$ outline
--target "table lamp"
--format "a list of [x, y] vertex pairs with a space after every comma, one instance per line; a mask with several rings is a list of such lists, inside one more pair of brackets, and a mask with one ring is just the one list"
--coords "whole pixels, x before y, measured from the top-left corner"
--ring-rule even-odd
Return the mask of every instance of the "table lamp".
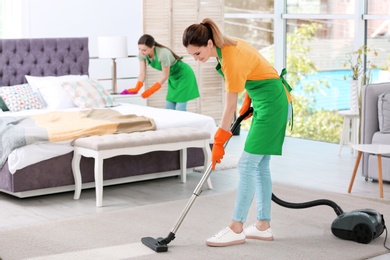
[[117, 92], [117, 86], [116, 63], [116, 58], [121, 58], [128, 57], [127, 44], [127, 38], [120, 36], [109, 36], [105, 37], [98, 37], [98, 46], [99, 58], [112, 58], [112, 91], [115, 95]]

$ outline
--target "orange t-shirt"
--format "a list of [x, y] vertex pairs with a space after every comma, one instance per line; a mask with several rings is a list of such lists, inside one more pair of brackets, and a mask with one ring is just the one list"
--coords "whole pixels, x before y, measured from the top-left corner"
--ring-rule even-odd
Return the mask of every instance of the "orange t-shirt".
[[221, 50], [222, 57], [221, 68], [224, 75], [226, 91], [236, 93], [244, 91], [246, 81], [251, 80], [264, 80], [278, 78], [280, 77], [274, 67], [261, 55], [257, 49], [245, 42], [237, 39], [237, 45], [229, 46], [224, 46]]

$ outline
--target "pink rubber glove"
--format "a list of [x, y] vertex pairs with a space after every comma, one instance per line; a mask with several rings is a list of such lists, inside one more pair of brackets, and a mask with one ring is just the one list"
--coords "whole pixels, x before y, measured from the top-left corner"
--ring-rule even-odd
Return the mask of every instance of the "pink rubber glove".
[[137, 81], [136, 86], [134, 88], [130, 88], [125, 90], [120, 93], [122, 94], [137, 94], [140, 89], [142, 88], [143, 84], [141, 81]]

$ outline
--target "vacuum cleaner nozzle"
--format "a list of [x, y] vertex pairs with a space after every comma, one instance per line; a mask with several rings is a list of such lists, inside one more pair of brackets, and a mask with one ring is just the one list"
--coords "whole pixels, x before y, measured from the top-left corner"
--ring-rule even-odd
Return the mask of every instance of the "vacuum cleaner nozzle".
[[351, 240], [355, 241], [359, 243], [367, 244], [373, 239], [380, 236], [383, 232], [386, 227], [385, 226], [383, 215], [372, 209], [363, 209], [359, 210], [356, 210], [349, 212], [342, 213], [338, 218], [333, 221], [331, 228], [334, 235], [342, 239]]
[[175, 233], [171, 232], [170, 232], [166, 238], [164, 238], [160, 237], [156, 239], [151, 237], [143, 237], [141, 240], [142, 243], [147, 246], [153, 250], [157, 252], [167, 252], [168, 250], [168, 245], [171, 241], [175, 239]]
[[168, 247], [166, 243], [162, 243], [163, 239], [164, 238], [160, 238], [162, 237], [156, 239], [151, 237], [143, 237], [141, 240], [142, 243], [153, 250], [157, 252], [167, 252], [168, 248]]

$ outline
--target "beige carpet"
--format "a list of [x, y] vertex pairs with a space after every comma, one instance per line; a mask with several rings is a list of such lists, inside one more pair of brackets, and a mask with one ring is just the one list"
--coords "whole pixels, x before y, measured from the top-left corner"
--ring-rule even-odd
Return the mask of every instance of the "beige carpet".
[[[225, 154], [220, 164], [216, 164], [215, 171], [222, 170], [237, 168], [238, 163], [239, 159], [239, 156], [230, 154]], [[203, 166], [199, 166], [201, 167], [196, 167], [192, 170], [195, 172], [203, 173], [205, 171]]]
[[[176, 223], [188, 200], [184, 200], [132, 208], [118, 211], [98, 213], [94, 215], [75, 218], [15, 229], [0, 231], [0, 256], [5, 260], [30, 259], [73, 259], [228, 259], [365, 259], [390, 252], [383, 246], [385, 233], [368, 244], [362, 244], [337, 238], [331, 232], [331, 223], [337, 216], [330, 206], [322, 206], [305, 209], [289, 209], [273, 204], [272, 215], [272, 227], [274, 231], [275, 240], [271, 242], [249, 240], [243, 245], [221, 248], [213, 248], [205, 246], [205, 239], [221, 229], [228, 223], [232, 212], [235, 193], [229, 192], [216, 195], [203, 195], [198, 198], [176, 234], [176, 239], [170, 243], [168, 253], [156, 253], [142, 244], [139, 239], [146, 236], [165, 237]], [[386, 199], [367, 199], [348, 194], [329, 193], [278, 184], [274, 184], [274, 192], [279, 198], [294, 202], [300, 202], [317, 199], [329, 199], [335, 201], [346, 212], [357, 209], [372, 208], [382, 213], [385, 219], [390, 216], [390, 201]], [[249, 225], [256, 220], [253, 207], [249, 217]]]

